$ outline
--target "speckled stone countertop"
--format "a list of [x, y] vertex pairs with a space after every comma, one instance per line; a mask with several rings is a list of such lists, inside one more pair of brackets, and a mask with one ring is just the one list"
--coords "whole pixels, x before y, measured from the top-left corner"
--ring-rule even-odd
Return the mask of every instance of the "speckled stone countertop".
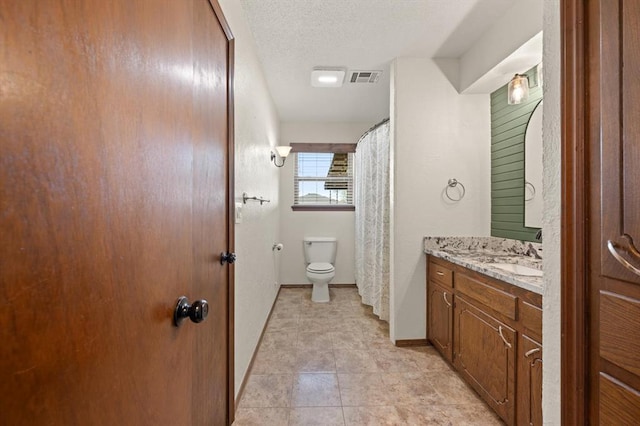
[[543, 277], [538, 277], [518, 275], [492, 266], [491, 263], [506, 263], [517, 264], [536, 269], [542, 269], [542, 244], [494, 237], [424, 237], [424, 252], [431, 255], [525, 289], [538, 294], [542, 294]]

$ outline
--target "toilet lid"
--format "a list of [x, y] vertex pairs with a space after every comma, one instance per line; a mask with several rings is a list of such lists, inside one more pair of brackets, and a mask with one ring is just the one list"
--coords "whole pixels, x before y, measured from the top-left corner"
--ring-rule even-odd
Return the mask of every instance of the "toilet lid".
[[334, 268], [332, 264], [330, 263], [312, 263], [307, 267], [307, 271], [317, 273], [326, 273], [333, 272]]

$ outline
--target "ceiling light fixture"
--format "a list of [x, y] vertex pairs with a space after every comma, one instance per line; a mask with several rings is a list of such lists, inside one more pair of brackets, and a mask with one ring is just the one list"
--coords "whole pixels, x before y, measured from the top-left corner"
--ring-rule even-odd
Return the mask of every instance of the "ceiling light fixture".
[[341, 87], [343, 83], [344, 79], [346, 73], [344, 69], [328, 68], [317, 68], [311, 71], [311, 86], [321, 88], [328, 88]]
[[333, 84], [337, 82], [338, 80], [337, 76], [331, 75], [322, 75], [318, 77], [318, 82], [326, 84]]
[[508, 96], [508, 104], [513, 105], [520, 104], [528, 98], [529, 90], [529, 81], [527, 75], [521, 74], [515, 74], [514, 76], [508, 84], [507, 92]]

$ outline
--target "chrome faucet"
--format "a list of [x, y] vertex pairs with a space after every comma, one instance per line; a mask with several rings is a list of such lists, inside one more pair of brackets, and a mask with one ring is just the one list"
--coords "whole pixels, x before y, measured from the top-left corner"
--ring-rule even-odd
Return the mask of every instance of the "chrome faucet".
[[529, 256], [539, 260], [539, 259], [543, 259], [542, 258], [534, 247], [530, 244], [529, 244], [527, 249], [525, 253], [523, 253], [527, 256]]

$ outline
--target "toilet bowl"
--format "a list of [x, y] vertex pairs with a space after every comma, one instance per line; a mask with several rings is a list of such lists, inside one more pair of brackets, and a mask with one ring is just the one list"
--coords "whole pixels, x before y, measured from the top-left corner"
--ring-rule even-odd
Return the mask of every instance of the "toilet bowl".
[[329, 263], [312, 263], [307, 267], [306, 272], [307, 279], [313, 284], [312, 296], [311, 298], [313, 302], [325, 303], [330, 301], [330, 298], [328, 286], [329, 282], [335, 277], [335, 268]]
[[337, 241], [335, 238], [321, 237], [308, 237], [303, 240], [305, 260], [307, 264], [306, 271], [306, 278], [313, 284], [312, 297], [312, 302], [325, 303], [330, 301], [328, 285], [335, 276], [335, 269], [334, 265], [337, 248]]

